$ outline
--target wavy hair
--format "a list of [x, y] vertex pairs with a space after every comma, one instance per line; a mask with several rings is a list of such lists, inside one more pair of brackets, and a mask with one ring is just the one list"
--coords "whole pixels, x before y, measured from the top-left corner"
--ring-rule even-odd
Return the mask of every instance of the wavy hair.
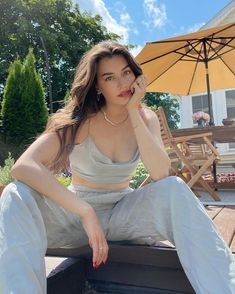
[[60, 149], [54, 160], [49, 164], [49, 168], [56, 173], [63, 171], [69, 165], [68, 157], [73, 148], [78, 127], [94, 114], [98, 112], [106, 103], [103, 95], [101, 94], [98, 102], [97, 97], [96, 87], [97, 81], [97, 70], [99, 62], [103, 58], [108, 57], [110, 58], [115, 55], [122, 55], [126, 60], [136, 77], [142, 74], [142, 70], [139, 65], [134, 59], [126, 47], [116, 42], [110, 41], [103, 41], [94, 46], [94, 47], [85, 53], [81, 59], [76, 69], [74, 80], [70, 92], [70, 99], [63, 109], [61, 109], [55, 113], [49, 118], [46, 129], [43, 133], [54, 132], [58, 135], [60, 145]]

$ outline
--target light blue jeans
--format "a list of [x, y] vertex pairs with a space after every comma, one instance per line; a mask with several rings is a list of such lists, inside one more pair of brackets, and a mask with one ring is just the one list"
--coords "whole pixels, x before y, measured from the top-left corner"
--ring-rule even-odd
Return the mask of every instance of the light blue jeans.
[[[231, 252], [222, 239], [202, 205], [189, 188], [182, 180], [176, 177], [169, 177], [152, 183], [133, 191], [129, 188], [117, 191], [107, 190], [96, 190], [78, 186], [72, 186], [68, 188], [91, 204], [95, 209], [108, 240], [112, 241], [121, 240], [129, 240], [137, 243], [153, 245], [157, 242], [167, 239], [175, 245], [181, 262], [186, 274], [197, 294], [235, 294], [235, 261]], [[47, 248], [60, 247], [77, 247], [88, 243], [87, 238], [78, 216], [62, 208], [21, 182], [15, 181], [5, 188], [0, 201], [0, 294], [46, 294], [46, 279], [44, 257]]]

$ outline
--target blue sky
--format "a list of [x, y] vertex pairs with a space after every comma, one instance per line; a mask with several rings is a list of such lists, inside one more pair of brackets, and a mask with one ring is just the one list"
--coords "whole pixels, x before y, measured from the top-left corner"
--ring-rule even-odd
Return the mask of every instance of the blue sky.
[[116, 1], [108, 0], [73, 0], [79, 3], [81, 11], [88, 10], [92, 15], [99, 14], [103, 17], [103, 24], [112, 31], [122, 35], [122, 43], [129, 43], [137, 45], [137, 48], [131, 52], [135, 55], [141, 50], [146, 42], [158, 40], [187, 33], [195, 31], [212, 18], [231, 1], [229, 0], [151, 0], [120, 0]]

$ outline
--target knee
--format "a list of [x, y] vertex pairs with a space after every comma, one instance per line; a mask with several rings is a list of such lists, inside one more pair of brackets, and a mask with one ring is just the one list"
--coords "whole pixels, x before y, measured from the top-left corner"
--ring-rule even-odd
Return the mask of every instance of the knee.
[[161, 191], [164, 196], [165, 200], [174, 201], [178, 201], [180, 202], [185, 200], [185, 197], [191, 197], [193, 193], [192, 192], [186, 183], [180, 178], [176, 176], [170, 176], [159, 180], [152, 183], [153, 185], [156, 190], [156, 192]]
[[162, 179], [152, 182], [153, 185], [164, 187], [169, 188], [174, 187], [178, 189], [178, 188], [182, 188], [186, 185], [184, 181], [180, 178], [176, 176], [169, 176], [167, 177], [166, 177]]
[[39, 193], [38, 193], [30, 187], [24, 183], [16, 180], [6, 186], [3, 191], [1, 197], [1, 202], [8, 203], [8, 204], [13, 201], [15, 202], [19, 201], [23, 201], [25, 203], [31, 203], [32, 201], [34, 202], [35, 197], [39, 197]]

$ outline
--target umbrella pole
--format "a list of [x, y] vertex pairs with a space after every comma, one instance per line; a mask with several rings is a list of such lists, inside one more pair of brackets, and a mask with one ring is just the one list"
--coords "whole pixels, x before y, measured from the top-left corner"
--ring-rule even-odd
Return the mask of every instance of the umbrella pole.
[[204, 38], [203, 42], [204, 52], [204, 60], [206, 76], [207, 93], [208, 101], [209, 112], [210, 118], [209, 125], [210, 125], [214, 126], [214, 122], [212, 106], [212, 102], [210, 90], [209, 72], [208, 67], [208, 61], [206, 47], [206, 41]]
[[[209, 76], [208, 66], [207, 59], [205, 63], [206, 73], [206, 78], [207, 88], [208, 102], [210, 118], [209, 124], [210, 126], [214, 126], [213, 112], [212, 109], [212, 102], [210, 93], [210, 89]], [[214, 189], [217, 190], [217, 180], [216, 173], [217, 175], [216, 168], [216, 162], [214, 159], [213, 164], [213, 171], [214, 185]], [[212, 142], [213, 145], [216, 145], [214, 144], [216, 143]]]
[[[210, 126], [214, 126], [214, 122], [212, 106], [212, 102], [210, 90], [209, 72], [208, 65], [208, 60], [206, 48], [206, 41], [204, 38], [203, 42], [204, 54], [205, 58], [204, 60], [206, 76], [207, 94], [208, 99], [208, 103], [210, 119], [209, 124]], [[212, 167], [213, 167], [214, 188], [216, 191], [217, 189], [217, 180], [216, 173], [217, 175], [216, 168], [216, 162], [214, 159], [213, 163]], [[214, 145], [215, 145], [213, 141], [212, 143]]]
[[206, 69], [206, 76], [207, 92], [208, 102], [209, 112], [210, 118], [209, 125], [215, 126], [214, 125], [213, 111], [212, 108], [212, 102], [210, 90], [210, 86], [209, 77], [208, 66], [207, 61], [205, 65]]

